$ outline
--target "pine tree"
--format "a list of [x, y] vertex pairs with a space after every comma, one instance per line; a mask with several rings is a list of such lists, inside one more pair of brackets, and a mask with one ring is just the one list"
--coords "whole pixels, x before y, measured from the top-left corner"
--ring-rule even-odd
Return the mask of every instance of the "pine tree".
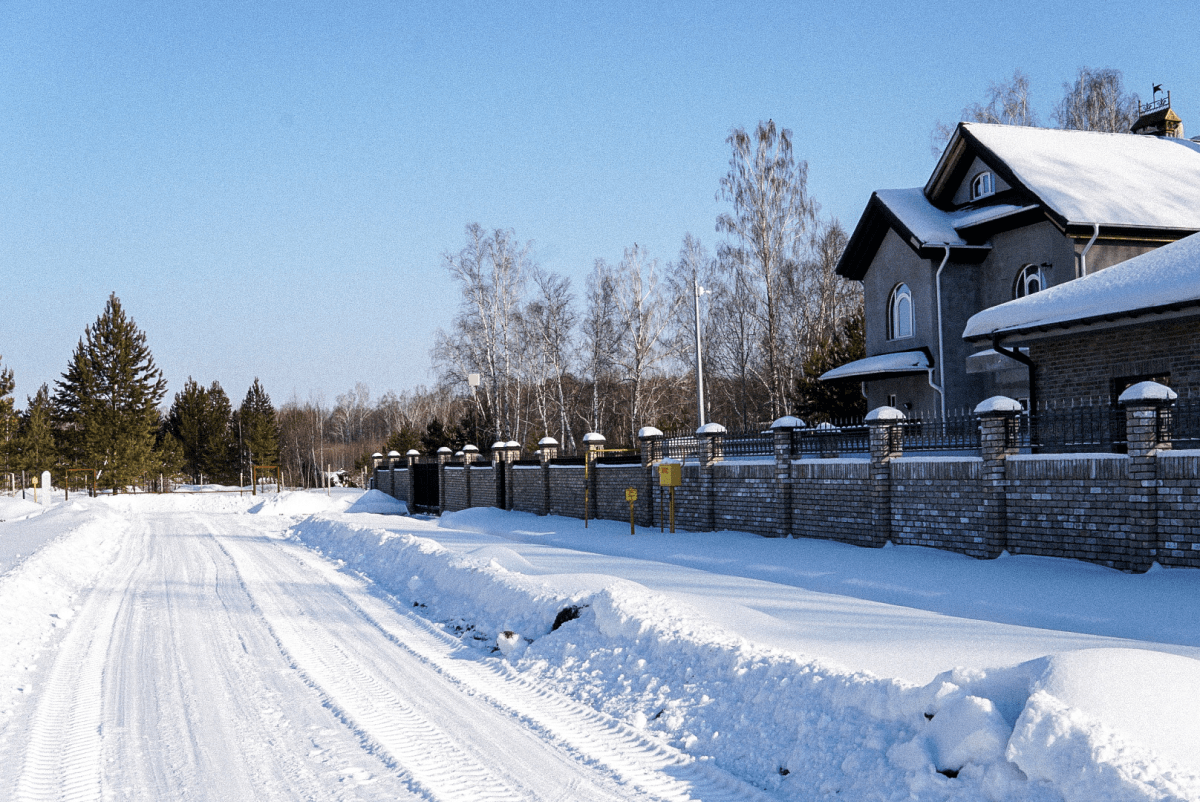
[[154, 362], [144, 334], [125, 313], [120, 301], [114, 293], [93, 325], [86, 328], [57, 387], [54, 399], [56, 415], [64, 425], [69, 458], [79, 465], [95, 469], [98, 485], [117, 491], [139, 479], [152, 465], [151, 455], [158, 418], [157, 405], [166, 393], [166, 382]]
[[59, 454], [56, 442], [53, 421], [53, 407], [48, 386], [43, 384], [33, 398], [27, 399], [26, 411], [20, 416], [17, 440], [17, 468], [34, 474], [44, 470], [53, 470], [59, 466]]
[[237, 413], [237, 421], [239, 425], [243, 469], [249, 472], [251, 465], [279, 465], [279, 428], [276, 418], [276, 412], [269, 396], [256, 376]]
[[860, 383], [852, 380], [821, 381], [819, 377], [826, 372], [847, 363], [866, 356], [864, 328], [864, 314], [861, 308], [843, 322], [839, 334], [826, 340], [811, 351], [803, 365], [803, 375], [797, 379], [793, 400], [795, 413], [809, 424], [857, 418], [866, 413], [866, 400], [862, 395]]
[[17, 419], [14, 409], [14, 400], [11, 394], [16, 384], [11, 369], [0, 367], [0, 468], [6, 474], [12, 470], [17, 430]]
[[220, 383], [215, 381], [206, 389], [189, 376], [182, 390], [176, 395], [166, 421], [166, 431], [178, 440], [182, 448], [184, 470], [198, 483], [203, 477], [210, 481], [226, 483], [237, 480], [236, 451], [231, 404]]

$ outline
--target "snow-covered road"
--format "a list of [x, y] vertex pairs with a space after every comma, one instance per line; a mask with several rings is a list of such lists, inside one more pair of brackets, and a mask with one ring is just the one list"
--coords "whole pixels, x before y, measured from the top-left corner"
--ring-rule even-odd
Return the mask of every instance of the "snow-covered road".
[[33, 676], [0, 721], [0, 797], [22, 800], [154, 799], [665, 799], [755, 799], [759, 792], [715, 768], [575, 701], [533, 685], [503, 661], [491, 660], [299, 545], [282, 539], [280, 518], [173, 508], [170, 499], [128, 502], [104, 563], [91, 566], [95, 577], [57, 618], [46, 655], [29, 667]]

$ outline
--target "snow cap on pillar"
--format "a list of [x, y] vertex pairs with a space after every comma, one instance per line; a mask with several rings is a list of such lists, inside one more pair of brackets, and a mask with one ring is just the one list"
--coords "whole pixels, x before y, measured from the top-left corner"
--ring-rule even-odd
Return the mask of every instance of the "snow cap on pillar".
[[504, 441], [497, 441], [492, 444], [491, 449], [494, 451], [506, 448], [508, 444]]
[[707, 423], [696, 430], [696, 435], [709, 435], [724, 434], [728, 431], [723, 425], [716, 423]]
[[384, 455], [380, 452], [374, 452], [371, 456], [376, 459], [381, 459]]
[[514, 440], [510, 440], [504, 444], [506, 448], [515, 449], [520, 449], [521, 447], [520, 443]]
[[415, 449], [411, 449], [406, 452], [406, 456], [412, 457], [413, 456], [420, 456], [420, 452]]
[[997, 395], [984, 400], [977, 405], [974, 410], [974, 415], [979, 415], [997, 413], [1011, 413], [1023, 411], [1023, 408], [1019, 402], [1011, 398], [1003, 396]]
[[555, 438], [547, 436], [542, 438], [538, 442], [538, 446], [558, 446], [559, 442]]
[[585, 444], [598, 443], [602, 443], [606, 442], [606, 438], [601, 434], [597, 432], [588, 432], [583, 437], [583, 441]]
[[446, 446], [438, 448], [437, 453], [440, 454], [451, 454], [452, 450]]
[[651, 426], [645, 426], [638, 430], [637, 437], [640, 439], [663, 436], [663, 432], [658, 428]]
[[479, 450], [474, 444], [468, 444], [463, 447], [463, 451], [467, 453], [477, 453]]
[[796, 416], [786, 415], [775, 420], [771, 425], [770, 429], [793, 428], [805, 428], [806, 425], [804, 421]]
[[1141, 402], [1162, 402], [1173, 401], [1178, 398], [1178, 394], [1163, 384], [1151, 381], [1144, 381], [1132, 385], [1119, 395], [1118, 401], [1123, 404]]
[[906, 416], [902, 411], [894, 407], [888, 406], [882, 406], [868, 412], [864, 419], [866, 421], [880, 421], [903, 420]]
[[401, 456], [399, 452], [395, 450], [392, 450], [388, 452], [387, 456], [390, 458], [396, 457], [400, 457]]

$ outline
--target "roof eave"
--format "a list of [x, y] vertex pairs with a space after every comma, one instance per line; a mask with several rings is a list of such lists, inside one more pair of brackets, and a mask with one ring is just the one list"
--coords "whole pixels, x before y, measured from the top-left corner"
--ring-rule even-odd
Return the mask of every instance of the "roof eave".
[[1070, 330], [1085, 330], [1093, 328], [1104, 328], [1126, 322], [1137, 323], [1139, 318], [1161, 317], [1165, 315], [1172, 317], [1185, 317], [1188, 310], [1195, 310], [1200, 314], [1200, 298], [1155, 306], [1089, 316], [1081, 318], [1006, 328], [964, 337], [967, 342], [989, 342], [997, 336], [1003, 341], [1014, 343], [1037, 340], [1074, 333]]

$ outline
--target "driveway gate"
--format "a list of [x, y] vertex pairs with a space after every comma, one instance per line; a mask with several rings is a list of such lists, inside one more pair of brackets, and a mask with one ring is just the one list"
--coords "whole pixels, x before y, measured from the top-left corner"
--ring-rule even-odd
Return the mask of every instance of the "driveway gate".
[[413, 511], [424, 512], [440, 513], [439, 478], [439, 464], [416, 464], [410, 467], [413, 472], [413, 496], [412, 503]]

